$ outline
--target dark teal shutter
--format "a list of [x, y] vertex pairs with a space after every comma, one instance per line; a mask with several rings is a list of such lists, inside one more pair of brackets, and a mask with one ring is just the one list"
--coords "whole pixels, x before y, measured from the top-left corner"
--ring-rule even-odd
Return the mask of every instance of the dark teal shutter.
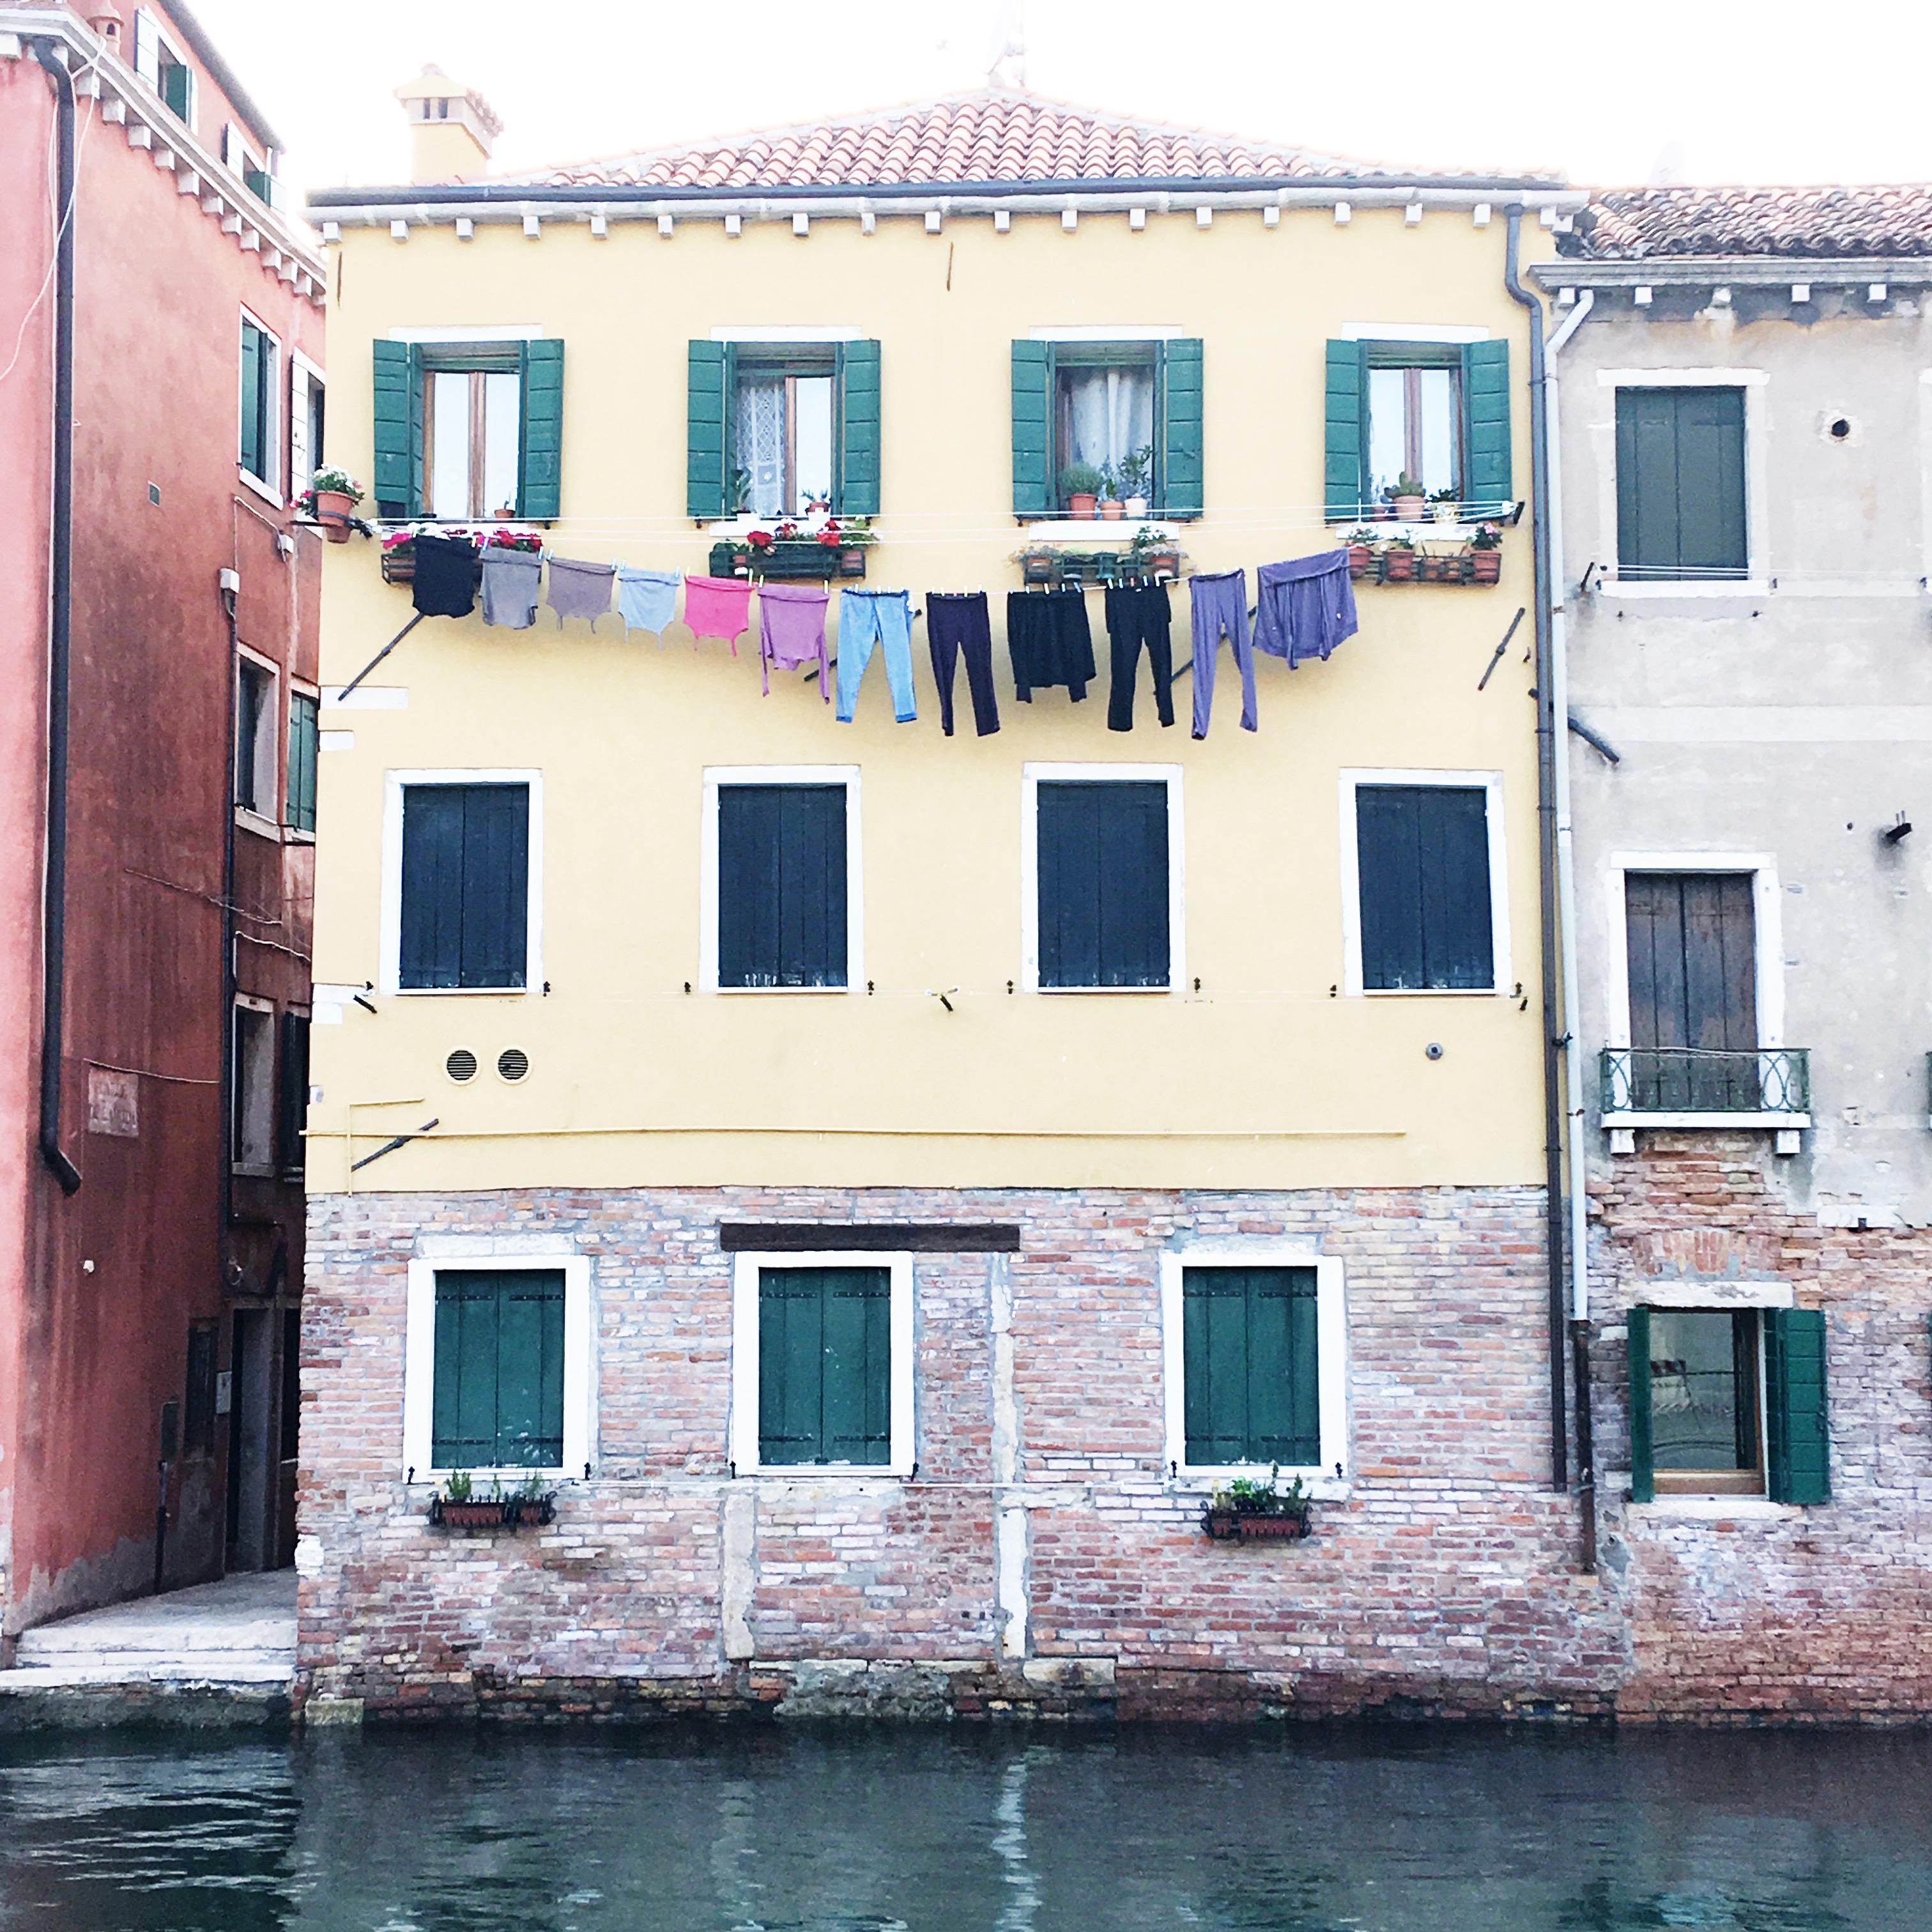
[[1765, 1312], [1768, 1491], [1772, 1501], [1798, 1504], [1822, 1504], [1830, 1499], [1824, 1315], [1817, 1310], [1784, 1309]]
[[251, 476], [266, 481], [263, 425], [261, 416], [262, 369], [265, 340], [261, 332], [253, 324], [244, 320], [241, 326], [241, 363], [238, 457], [239, 466]]
[[1513, 502], [1508, 341], [1489, 339], [1463, 346], [1462, 376], [1466, 463], [1462, 494], [1465, 504], [1498, 510]]
[[1631, 1501], [1647, 1504], [1654, 1499], [1652, 1409], [1650, 1310], [1640, 1306], [1630, 1309], [1628, 1318], [1628, 1346]]
[[1016, 339], [1012, 344], [1012, 422], [1013, 509], [1016, 516], [1051, 515], [1058, 506], [1057, 483], [1053, 472], [1053, 350], [1051, 344]]
[[422, 455], [421, 376], [418, 352], [412, 345], [378, 339], [374, 344], [374, 491], [380, 518], [403, 520], [419, 514]]
[[1162, 987], [1171, 976], [1168, 788], [1158, 782], [1046, 782], [1036, 788], [1038, 980], [1041, 987]]
[[161, 84], [160, 91], [166, 105], [184, 122], [188, 120], [190, 110], [190, 70], [184, 63], [168, 62], [161, 66], [160, 74]]
[[759, 1455], [761, 1463], [776, 1466], [832, 1462], [884, 1464], [890, 1460], [890, 1272], [884, 1268], [845, 1270], [800, 1268], [760, 1270]]
[[841, 430], [839, 485], [833, 508], [838, 515], [877, 515], [880, 506], [880, 449], [881, 433], [880, 343], [875, 340], [862, 340], [841, 344], [838, 360]]
[[286, 821], [294, 830], [314, 832], [316, 824], [316, 763], [319, 746], [319, 700], [306, 693], [294, 692], [290, 696]]
[[1156, 478], [1160, 493], [1159, 513], [1167, 517], [1198, 517], [1202, 514], [1204, 497], [1204, 454], [1203, 405], [1203, 345], [1201, 338], [1174, 338], [1162, 345], [1160, 388], [1161, 410]]
[[1734, 580], [1744, 576], [1748, 564], [1744, 468], [1744, 398], [1742, 389], [1695, 387], [1682, 388], [1619, 388], [1616, 397], [1618, 574], [1635, 580]]
[[840, 987], [848, 983], [847, 800], [843, 784], [724, 786], [719, 788], [718, 805], [718, 984], [728, 987]]
[[309, 1081], [310, 1020], [308, 1016], [285, 1012], [281, 1017], [278, 1120], [278, 1164], [284, 1171], [299, 1172], [305, 1165], [304, 1132]]
[[1316, 1275], [1313, 1268], [1205, 1268], [1183, 1270], [1184, 1409], [1186, 1459], [1192, 1466], [1216, 1466], [1244, 1462], [1310, 1468], [1320, 1462]]
[[440, 1270], [436, 1274], [431, 1459], [434, 1468], [557, 1467], [562, 1461], [565, 1278], [560, 1270]]
[[1246, 1460], [1246, 1432], [1244, 1396], [1246, 1382], [1246, 1299], [1229, 1270], [1190, 1269], [1184, 1270], [1183, 1325], [1185, 1456], [1190, 1466], [1214, 1467]]
[[1326, 346], [1325, 421], [1324, 468], [1325, 514], [1330, 520], [1359, 519], [1363, 514], [1366, 491], [1365, 430], [1366, 382], [1362, 345], [1356, 341], [1329, 340]]
[[693, 339], [688, 344], [687, 514], [695, 520], [716, 519], [734, 514], [739, 506], [730, 488], [731, 469], [728, 452], [728, 390], [731, 361], [729, 344]]
[[521, 363], [521, 431], [520, 442], [518, 515], [526, 520], [555, 520], [560, 515], [561, 434], [562, 416], [564, 344], [561, 338], [542, 338], [523, 344]]
[[404, 788], [399, 968], [400, 984], [406, 989], [512, 988], [524, 986], [526, 966], [529, 796], [525, 784], [415, 785]]
[[433, 1467], [448, 1468], [489, 1466], [495, 1462], [496, 1435], [496, 1384], [498, 1300], [494, 1276], [470, 1273], [438, 1271], [436, 1278], [436, 1309], [431, 1459]]
[[1486, 792], [1472, 787], [1364, 786], [1356, 790], [1356, 810], [1362, 980], [1365, 990], [1484, 990], [1495, 985]]

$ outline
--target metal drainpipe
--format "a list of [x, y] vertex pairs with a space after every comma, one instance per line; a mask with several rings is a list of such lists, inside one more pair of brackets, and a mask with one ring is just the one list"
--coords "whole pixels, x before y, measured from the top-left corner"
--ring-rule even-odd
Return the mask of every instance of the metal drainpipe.
[[[232, 1179], [235, 1093], [238, 1071], [235, 1064], [236, 968], [236, 770], [240, 688], [238, 607], [239, 591], [224, 589], [220, 593], [226, 619], [228, 645], [226, 749], [222, 784], [224, 841], [221, 923], [221, 1025], [220, 1117], [218, 1125], [220, 1218], [218, 1259], [226, 1283], [230, 1231], [234, 1225]], [[238, 578], [239, 545], [236, 545]]]
[[1510, 296], [1528, 311], [1531, 360], [1532, 542], [1534, 557], [1540, 886], [1546, 1180], [1546, 1211], [1552, 1486], [1567, 1492], [1568, 1468], [1565, 1378], [1564, 1214], [1562, 1192], [1563, 1130], [1561, 1064], [1566, 1042], [1558, 1034], [1558, 934], [1551, 585], [1544, 318], [1541, 302], [1521, 283], [1518, 274], [1522, 206], [1517, 202], [1507, 210], [1505, 286]]
[[72, 556], [72, 450], [74, 412], [74, 218], [76, 196], [75, 98], [72, 79], [51, 40], [36, 39], [31, 43], [35, 59], [52, 78], [57, 101], [58, 226], [56, 239], [55, 371], [48, 675], [47, 772], [43, 920], [43, 991], [38, 1142], [41, 1158], [65, 1195], [72, 1197], [82, 1186], [82, 1175], [59, 1145], [62, 1106]]

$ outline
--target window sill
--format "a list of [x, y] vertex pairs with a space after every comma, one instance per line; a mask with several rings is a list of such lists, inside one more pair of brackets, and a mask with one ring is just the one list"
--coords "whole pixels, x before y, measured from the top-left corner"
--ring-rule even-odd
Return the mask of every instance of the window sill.
[[758, 1464], [747, 1472], [741, 1469], [736, 1480], [742, 1481], [748, 1476], [764, 1480], [779, 1480], [803, 1482], [889, 1480], [895, 1482], [910, 1481], [914, 1466], [910, 1461], [887, 1464], [797, 1464], [771, 1466]]
[[[508, 1466], [494, 1468], [470, 1466], [466, 1470], [474, 1485], [500, 1484], [507, 1491], [513, 1486], [520, 1487], [533, 1477], [560, 1484], [568, 1480], [565, 1467], [560, 1466]], [[408, 1481], [406, 1471], [404, 1487], [420, 1489], [438, 1487], [457, 1471], [454, 1467], [416, 1470], [413, 1483]], [[490, 1500], [486, 1496], [476, 1500]]]
[[1772, 1521], [1802, 1518], [1805, 1512], [1803, 1506], [1772, 1502], [1761, 1496], [1679, 1495], [1660, 1496], [1650, 1503], [1628, 1503], [1628, 1515], [1638, 1520], [1668, 1521], [1672, 1520], [1689, 1521], [1744, 1520]]
[[[1270, 1465], [1246, 1463], [1222, 1466], [1182, 1466], [1177, 1477], [1170, 1479], [1167, 1486], [1172, 1494], [1204, 1501], [1211, 1490], [1240, 1480], [1253, 1480], [1266, 1472]], [[1353, 1494], [1352, 1480], [1324, 1476], [1318, 1468], [1281, 1466], [1277, 1480], [1282, 1485], [1299, 1479], [1306, 1494], [1318, 1502], [1347, 1502]]]
[[1597, 587], [1600, 595], [1634, 601], [1724, 598], [1760, 599], [1772, 594], [1771, 583], [1765, 578], [1731, 579], [1721, 580], [1660, 580], [1628, 581], [1612, 578], [1599, 580]]
[[231, 1164], [231, 1172], [235, 1178], [273, 1180], [280, 1178], [279, 1171], [272, 1162], [235, 1162]]
[[1467, 543], [1490, 524], [1514, 524], [1506, 510], [1494, 516], [1444, 522], [1427, 518], [1415, 520], [1332, 518], [1326, 519], [1330, 531], [1348, 532], [1360, 528], [1371, 530], [1374, 543], [1384, 544], [1402, 538], [1412, 542], [1447, 542]]
[[311, 846], [315, 844], [316, 834], [313, 831], [290, 826], [283, 827], [284, 843], [297, 845]]
[[790, 998], [802, 996], [849, 996], [857, 989], [849, 985], [819, 986], [712, 986], [704, 988], [706, 992], [730, 996], [774, 995]]
[[1488, 988], [1374, 988], [1358, 987], [1349, 989], [1351, 998], [1407, 999], [1422, 998], [1496, 998], [1508, 997], [1501, 988], [1493, 986]]
[[1196, 520], [1167, 516], [1118, 519], [1069, 519], [1057, 512], [1035, 518], [1019, 515], [1016, 520], [1024, 528], [1028, 543], [1064, 544], [1082, 541], [1116, 549], [1125, 549], [1134, 532], [1148, 528], [1166, 541], [1178, 542], [1188, 523]]
[[399, 986], [386, 990], [381, 996], [403, 998], [495, 997], [502, 998], [520, 998], [529, 996], [527, 986], [489, 988], [423, 988]]
[[1642, 1128], [1676, 1130], [1736, 1129], [1793, 1130], [1810, 1128], [1814, 1122], [1809, 1112], [1617, 1112], [1604, 1113], [1600, 1123], [1606, 1131]]
[[774, 530], [779, 524], [794, 524], [803, 535], [800, 541], [815, 540], [817, 532], [828, 522], [842, 524], [862, 518], [877, 538], [878, 518], [865, 513], [854, 513], [845, 518], [834, 513], [786, 517], [777, 514], [760, 516], [747, 513], [734, 518], [701, 521], [700, 529], [716, 538], [746, 538], [754, 530]]
[[259, 496], [278, 512], [284, 510], [286, 506], [280, 494], [262, 479], [238, 465], [238, 479], [241, 484]]
[[1170, 983], [1162, 985], [1094, 986], [1068, 986], [1029, 985], [1024, 991], [1049, 997], [1124, 996], [1171, 998], [1184, 990]]
[[275, 820], [250, 807], [237, 804], [234, 808], [235, 822], [237, 826], [278, 845], [281, 843], [282, 828]]

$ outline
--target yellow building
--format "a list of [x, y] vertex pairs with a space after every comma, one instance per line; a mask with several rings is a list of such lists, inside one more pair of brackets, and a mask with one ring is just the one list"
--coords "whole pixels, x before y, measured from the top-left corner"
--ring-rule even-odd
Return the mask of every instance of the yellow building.
[[[382, 535], [330, 550], [324, 616], [304, 1552], [317, 1696], [527, 1702], [588, 1675], [647, 1694], [810, 1701], [857, 1659], [946, 1693], [1114, 1700], [1182, 1664], [1244, 1700], [1315, 1671], [1336, 1697], [1390, 1674], [1366, 1627], [1309, 1640], [1358, 1588], [1345, 1553], [1304, 1588], [1200, 1533], [1214, 1483], [1298, 1474], [1324, 1534], [1366, 1564], [1453, 1493], [1508, 1550], [1496, 1589], [1570, 1567], [1574, 1516], [1550, 1493], [1535, 706], [1521, 608], [1532, 604], [1526, 312], [1504, 286], [1512, 236], [1527, 263], [1576, 200], [1553, 179], [1410, 175], [988, 94], [514, 182], [480, 175], [494, 116], [452, 82], [404, 88], [429, 181], [317, 196], [334, 270], [329, 455], [363, 480]], [[369, 670], [449, 565], [451, 530], [527, 537], [548, 558], [533, 624], [428, 616]], [[447, 1570], [454, 1472], [541, 1492], [546, 1532], [502, 1526], [450, 1607], [392, 1629], [385, 1605]], [[1484, 1680], [1486, 1661], [1425, 1618], [1396, 1676]], [[481, 566], [490, 616], [523, 612], [538, 578], [494, 544]], [[1172, 628], [1171, 726], [1145, 650], [1122, 672], [1120, 637]], [[934, 662], [950, 639], [961, 656], [946, 734]], [[1319, 566], [1362, 524], [1361, 579]], [[1444, 1531], [1426, 1557], [1480, 1598]], [[824, 590], [830, 676], [806, 652]]]

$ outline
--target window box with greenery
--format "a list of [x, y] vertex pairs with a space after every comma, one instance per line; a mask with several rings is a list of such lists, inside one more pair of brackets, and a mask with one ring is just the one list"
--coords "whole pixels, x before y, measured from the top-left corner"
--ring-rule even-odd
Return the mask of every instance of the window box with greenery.
[[[429, 533], [470, 542], [478, 548], [477, 570], [480, 583], [482, 551], [485, 548], [508, 549], [528, 554], [541, 554], [545, 547], [541, 532], [498, 526], [480, 530], [448, 526], [431, 526]], [[382, 541], [380, 566], [384, 581], [393, 584], [410, 584], [414, 580], [416, 526], [386, 532]]]
[[1457, 518], [1497, 514], [1512, 502], [1508, 342], [1486, 340], [1461, 344], [1331, 340], [1327, 345], [1324, 494], [1328, 520], [1355, 522], [1382, 514], [1407, 522], [1422, 520], [1430, 499], [1454, 507]]
[[554, 1520], [556, 1494], [540, 1477], [532, 1476], [506, 1492], [500, 1478], [491, 1478], [488, 1494], [478, 1495], [470, 1472], [458, 1469], [449, 1473], [430, 1505], [430, 1521], [446, 1528], [479, 1528], [541, 1526]]
[[1022, 520], [1094, 516], [1103, 488], [1112, 492], [1126, 518], [1153, 514], [1166, 518], [1198, 518], [1203, 504], [1202, 343], [1199, 338], [1174, 338], [1162, 340], [1087, 342], [1016, 340], [1012, 343], [1012, 437], [1014, 514]]
[[355, 509], [363, 497], [361, 487], [344, 468], [326, 465], [314, 472], [308, 489], [296, 500], [299, 513], [320, 524], [327, 542], [339, 544], [348, 542], [355, 523]]
[[379, 516], [385, 520], [465, 521], [497, 517], [541, 522], [559, 516], [564, 343], [559, 338], [461, 344], [374, 342], [374, 494]]
[[868, 518], [860, 517], [806, 526], [788, 519], [772, 530], [756, 529], [741, 539], [726, 539], [712, 545], [709, 561], [710, 574], [718, 577], [744, 576], [758, 579], [826, 580], [835, 578], [862, 579], [866, 574], [866, 550], [876, 540]]
[[1299, 1477], [1293, 1478], [1285, 1490], [1279, 1485], [1280, 1466], [1275, 1463], [1266, 1482], [1242, 1477], [1214, 1489], [1203, 1510], [1203, 1528], [1214, 1540], [1270, 1540], [1306, 1539], [1311, 1533], [1312, 1500]]

